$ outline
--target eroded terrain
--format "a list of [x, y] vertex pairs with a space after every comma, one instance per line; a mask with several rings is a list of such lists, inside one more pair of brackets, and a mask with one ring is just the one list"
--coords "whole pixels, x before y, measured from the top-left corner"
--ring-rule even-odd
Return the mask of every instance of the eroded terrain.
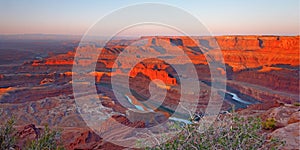
[[[175, 71], [175, 66], [182, 69], [186, 74], [191, 74], [190, 61], [195, 66], [200, 85], [199, 98], [196, 104], [196, 113], [204, 113], [209, 99], [222, 100], [222, 94], [226, 95], [220, 112], [231, 110], [233, 106], [237, 109], [242, 109], [243, 114], [251, 114], [251, 112], [262, 115], [276, 108], [293, 110], [292, 114], [298, 111], [292, 105], [299, 102], [299, 36], [221, 36], [215, 38], [205, 37], [147, 37], [131, 40], [112, 40], [104, 46], [95, 45], [96, 49], [102, 50], [97, 61], [96, 68], [85, 75], [94, 77], [99, 100], [90, 110], [99, 111], [101, 104], [117, 113], [110, 118], [126, 125], [141, 128], [155, 125], [168, 119], [174, 112], [182, 95], [190, 96], [196, 93], [181, 93], [181, 82], [178, 78], [186, 76]], [[0, 69], [0, 104], [1, 120], [15, 116], [19, 126], [30, 124], [41, 126], [46, 124], [64, 129], [63, 133], [66, 146], [71, 149], [76, 148], [107, 147], [122, 148], [110, 143], [105, 142], [88, 128], [80, 115], [74, 99], [72, 84], [72, 76], [77, 75], [72, 69], [78, 41], [71, 39], [58, 46], [56, 42], [51, 43], [43, 40], [41, 48], [26, 47], [18, 42], [22, 46], [12, 48], [14, 44], [1, 48], [1, 56]], [[111, 78], [116, 77], [129, 76], [130, 93], [125, 93], [121, 103], [117, 99], [112, 91]], [[162, 104], [154, 99], [146, 102], [152, 96], [149, 90], [149, 86], [155, 78], [163, 82], [163, 84], [153, 84], [155, 88], [166, 91], [166, 96]], [[129, 113], [130, 109], [146, 110], [155, 112], [154, 121], [141, 120], [139, 114]], [[212, 74], [220, 80], [220, 84], [226, 84], [226, 89], [218, 90], [219, 95], [211, 95]], [[130, 62], [141, 57], [140, 51], [146, 54], [156, 55], [157, 59], [146, 59], [134, 65]], [[212, 73], [207, 57], [224, 64], [225, 68], [215, 68]], [[127, 53], [125, 61], [114, 64], [119, 55], [123, 52]], [[182, 49], [191, 61], [185, 59], [177, 53], [176, 49]], [[285, 123], [280, 130], [285, 130], [293, 123], [299, 123], [299, 120]], [[127, 82], [119, 79], [117, 84], [121, 87]], [[91, 46], [82, 46], [77, 49], [88, 50]], [[86, 61], [78, 63], [88, 66], [92, 62]], [[46, 55], [40, 55], [43, 48], [47, 50], [43, 53], [52, 52]], [[19, 58], [17, 62], [13, 62], [12, 56]], [[117, 130], [112, 130], [111, 135], [118, 134]], [[163, 97], [162, 93], [157, 92], [155, 96]], [[277, 131], [270, 134], [279, 134], [283, 131]], [[217, 53], [218, 49], [222, 52], [221, 56]], [[162, 58], [170, 63], [163, 61], [157, 58]], [[89, 92], [82, 94], [88, 97]], [[29, 49], [24, 51], [17, 49]], [[16, 52], [13, 56], [10, 52]]]

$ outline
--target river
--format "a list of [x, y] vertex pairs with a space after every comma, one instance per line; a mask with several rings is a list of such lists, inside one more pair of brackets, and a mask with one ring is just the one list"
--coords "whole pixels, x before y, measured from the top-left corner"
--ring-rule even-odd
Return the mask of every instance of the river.
[[[229, 95], [231, 100], [228, 100], [236, 106], [236, 108], [243, 108], [247, 106], [248, 105], [253, 104], [250, 102], [248, 102], [244, 100], [237, 96], [237, 94], [230, 92], [226, 91], [226, 94]], [[155, 111], [151, 109], [147, 107], [148, 108], [141, 106], [139, 106], [143, 104], [137, 105], [139, 104], [134, 104], [131, 98], [129, 98], [126, 94], [125, 97], [128, 101], [128, 102], [134, 106], [135, 106], [136, 109], [142, 111], [149, 111], [153, 112]], [[186, 124], [191, 124], [192, 122], [188, 120], [180, 118], [174, 117], [170, 117], [167, 119], [179, 122], [182, 122]], [[229, 99], [228, 97], [227, 99]], [[226, 99], [226, 96], [225, 97]]]
[[[132, 101], [126, 94], [125, 97], [131, 104], [135, 106], [135, 108], [141, 111], [146, 111], [154, 112], [155, 111], [149, 108], [147, 108], [147, 110], [144, 109], [143, 107], [136, 104], [132, 104], [134, 103]], [[180, 118], [174, 117], [170, 117], [167, 119], [179, 122], [182, 122], [186, 124], [191, 124], [192, 122], [188, 120]]]

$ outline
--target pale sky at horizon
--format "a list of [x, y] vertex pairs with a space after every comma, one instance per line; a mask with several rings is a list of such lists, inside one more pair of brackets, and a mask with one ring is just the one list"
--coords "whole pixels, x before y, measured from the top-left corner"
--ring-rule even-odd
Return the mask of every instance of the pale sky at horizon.
[[[199, 19], [209, 30], [212, 34], [217, 35], [240, 34], [256, 34], [265, 35], [269, 34], [276, 35], [299, 35], [300, 26], [299, 21], [300, 16], [299, 11], [300, 7], [299, 0], [198, 0], [200, 1], [192, 0], [160, 0], [149, 0], [144, 2], [153, 2], [167, 4], [184, 9]], [[0, 0], [0, 16], [1, 20], [0, 27], [0, 34], [68, 34], [79, 35], [83, 34], [100, 18], [119, 8], [138, 3], [141, 3], [144, 1], [130, 0], [115, 1], [85, 0]], [[111, 22], [113, 24], [119, 22]]]

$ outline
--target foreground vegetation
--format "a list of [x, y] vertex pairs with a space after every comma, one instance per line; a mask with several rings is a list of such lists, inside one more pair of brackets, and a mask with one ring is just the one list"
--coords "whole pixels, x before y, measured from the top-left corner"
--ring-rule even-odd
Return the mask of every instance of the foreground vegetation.
[[13, 118], [9, 120], [4, 124], [4, 125], [0, 127], [0, 149], [2, 150], [6, 150], [11, 148], [15, 146], [16, 138], [14, 134], [15, 128], [14, 130], [13, 126], [15, 122]]
[[[254, 118], [250, 117], [246, 118], [237, 116], [237, 115], [228, 114], [219, 116], [216, 122], [212, 125], [206, 128], [203, 124], [201, 126], [200, 122], [194, 122], [191, 124], [187, 124], [183, 126], [177, 123], [172, 124], [172, 129], [180, 131], [180, 133], [165, 143], [153, 147], [149, 147], [145, 149], [165, 150], [166, 149], [214, 149], [228, 149], [232, 150], [241, 149], [280, 149], [285, 143], [279, 139], [269, 138], [267, 136], [262, 130], [273, 129], [273, 119], [267, 119], [264, 123], [258, 118]], [[34, 150], [53, 150], [64, 149], [59, 145], [60, 132], [56, 131], [52, 131], [46, 126], [41, 133], [36, 139], [29, 141], [23, 149]], [[17, 140], [15, 128], [13, 127], [15, 122], [14, 119], [9, 119], [0, 129], [0, 150], [4, 150], [16, 148], [16, 142]], [[148, 142], [144, 141], [144, 145]]]
[[[21, 149], [32, 150], [60, 150], [64, 148], [60, 146], [59, 142], [60, 136], [60, 131], [50, 130], [48, 126], [46, 126], [41, 133], [37, 138], [33, 140], [29, 140], [26, 146]], [[0, 150], [6, 150], [13, 149], [17, 148], [16, 142], [17, 140], [16, 131], [14, 127], [15, 122], [13, 117], [12, 119], [8, 120], [4, 125], [0, 127]]]
[[268, 138], [266, 134], [263, 131], [264, 127], [269, 124], [270, 120], [267, 120], [267, 122], [263, 122], [258, 118], [249, 117], [249, 118], [240, 117], [236, 115], [224, 115], [218, 117], [217, 121], [212, 125], [206, 128], [205, 126], [201, 126], [199, 122], [195, 122], [184, 126], [178, 126], [178, 124], [174, 124], [172, 125], [175, 129], [180, 130], [180, 134], [163, 144], [158, 145], [154, 147], [148, 147], [147, 149], [163, 150], [166, 149], [193, 149], [197, 150], [204, 149], [216, 149], [233, 150], [248, 149], [252, 150], [257, 149], [279, 149], [283, 147], [285, 142], [278, 139], [272, 138]]

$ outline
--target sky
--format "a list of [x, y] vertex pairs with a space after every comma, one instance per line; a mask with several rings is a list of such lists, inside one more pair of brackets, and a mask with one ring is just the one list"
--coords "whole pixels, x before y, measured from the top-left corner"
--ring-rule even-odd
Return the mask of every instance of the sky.
[[[168, 4], [183, 9], [198, 18], [213, 35], [236, 35], [240, 34], [247, 35], [252, 35], [256, 34], [263, 35], [299, 35], [300, 21], [300, 4], [299, 0], [150, 0], [146, 1], [128, 0], [0, 0], [0, 34], [63, 34], [82, 35], [94, 24], [101, 18], [118, 9], [134, 4], [146, 2], [150, 2]], [[117, 24], [118, 20], [110, 23]], [[141, 11], [141, 16], [144, 14]], [[158, 13], [164, 13], [163, 11]]]

